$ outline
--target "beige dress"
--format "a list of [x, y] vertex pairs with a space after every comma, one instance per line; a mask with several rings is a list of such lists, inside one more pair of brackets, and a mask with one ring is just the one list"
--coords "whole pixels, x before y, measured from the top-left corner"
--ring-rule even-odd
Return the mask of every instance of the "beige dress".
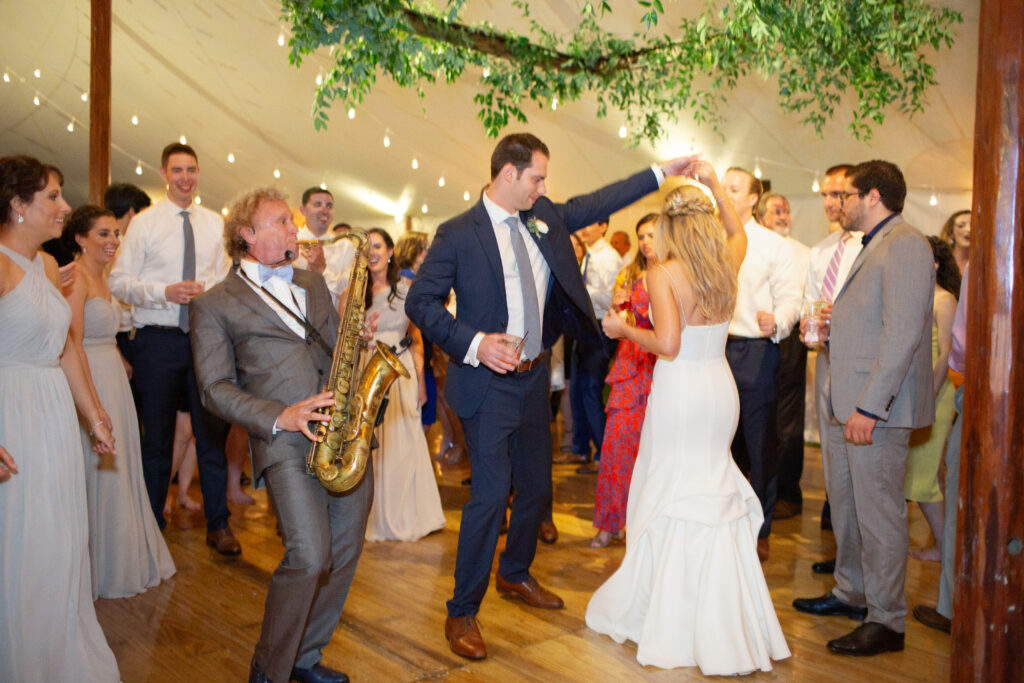
[[85, 458], [85, 475], [88, 497], [92, 591], [93, 597], [114, 598], [128, 597], [142, 592], [175, 574], [175, 565], [152, 512], [142, 471], [139, 425], [131, 392], [115, 339], [119, 326], [120, 305], [99, 298], [86, 300], [84, 309], [83, 342], [93, 381], [102, 405], [111, 417], [117, 455], [100, 457], [91, 451], [89, 435], [83, 425], [81, 436]]
[[[415, 540], [444, 527], [445, 519], [425, 437], [422, 427], [418, 402], [418, 386], [411, 348], [407, 348], [398, 356], [409, 372], [410, 378], [399, 377], [391, 386], [388, 395], [389, 401], [382, 424], [374, 431], [380, 447], [373, 449], [374, 497], [365, 535], [367, 540]], [[410, 324], [403, 308], [408, 286], [403, 280], [398, 286], [398, 296], [391, 302], [386, 301], [391, 289], [386, 289], [376, 295], [367, 314], [380, 310], [375, 339], [396, 347], [406, 335]], [[368, 361], [369, 354], [364, 352], [364, 362]]]
[[38, 255], [31, 261], [1, 245], [0, 250], [26, 273], [14, 289], [0, 298], [0, 442], [16, 461], [19, 472], [0, 486], [0, 681], [118, 681], [117, 663], [96, 618], [91, 591], [84, 459], [74, 403], [59, 361], [72, 317], [66, 301], [45, 275], [42, 258]]

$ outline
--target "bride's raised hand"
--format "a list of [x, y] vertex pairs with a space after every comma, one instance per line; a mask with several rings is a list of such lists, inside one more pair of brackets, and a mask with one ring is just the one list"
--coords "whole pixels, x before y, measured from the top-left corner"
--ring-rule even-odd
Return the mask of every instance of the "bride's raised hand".
[[696, 159], [688, 166], [688, 175], [709, 188], [712, 189], [719, 184], [719, 179], [713, 166], [705, 160], [701, 159]]

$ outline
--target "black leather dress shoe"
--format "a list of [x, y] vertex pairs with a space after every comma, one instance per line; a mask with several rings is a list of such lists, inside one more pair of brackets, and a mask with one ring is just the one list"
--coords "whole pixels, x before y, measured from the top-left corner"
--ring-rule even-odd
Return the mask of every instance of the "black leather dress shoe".
[[251, 662], [248, 680], [248, 683], [271, 683], [269, 679], [256, 663], [255, 658], [253, 658]]
[[801, 612], [818, 615], [841, 615], [857, 620], [863, 620], [867, 614], [867, 607], [850, 605], [840, 600], [830, 592], [818, 598], [798, 598], [793, 601], [794, 608]]
[[299, 667], [294, 667], [291, 673], [291, 681], [295, 681], [299, 683], [348, 683], [349, 679], [345, 673], [331, 669], [319, 663], [308, 669], [304, 669]]
[[834, 556], [833, 558], [813, 563], [812, 566], [812, 572], [819, 574], [833, 574], [835, 570], [836, 559]]
[[902, 651], [904, 647], [904, 633], [897, 632], [878, 623], [872, 622], [866, 622], [846, 636], [828, 642], [828, 649], [835, 653], [856, 656], [870, 656], [892, 651]]

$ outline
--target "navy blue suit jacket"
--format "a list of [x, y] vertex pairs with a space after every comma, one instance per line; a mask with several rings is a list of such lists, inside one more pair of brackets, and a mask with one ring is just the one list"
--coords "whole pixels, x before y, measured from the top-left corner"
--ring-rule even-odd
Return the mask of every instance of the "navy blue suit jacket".
[[[470, 210], [445, 222], [441, 225], [409, 291], [405, 306], [407, 315], [426, 337], [441, 347], [450, 357], [445, 396], [454, 411], [463, 418], [473, 417], [482, 402], [494, 372], [482, 364], [476, 367], [462, 363], [476, 333], [505, 332], [508, 322], [503, 269], [491, 220], [481, 200]], [[593, 347], [601, 346], [601, 333], [572, 248], [570, 233], [600, 220], [657, 189], [658, 183], [653, 170], [646, 170], [589, 194], [573, 198], [563, 204], [555, 204], [545, 197], [539, 198], [531, 211], [520, 213], [525, 224], [532, 217], [547, 224], [549, 233], [532, 236], [551, 270], [551, 275], [542, 324], [542, 347], [548, 349], [563, 333]], [[457, 299], [457, 317], [452, 317], [443, 304], [452, 288]]]

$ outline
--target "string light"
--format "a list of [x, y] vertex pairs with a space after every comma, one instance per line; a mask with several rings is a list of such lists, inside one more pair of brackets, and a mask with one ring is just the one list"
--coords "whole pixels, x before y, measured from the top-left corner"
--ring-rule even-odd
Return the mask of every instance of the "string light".
[[411, 165], [412, 169], [418, 169], [419, 165], [418, 159], [415, 157], [413, 157]]
[[811, 188], [812, 192], [817, 193], [820, 191], [820, 186], [817, 172], [815, 172], [815, 176]]
[[389, 148], [391, 144], [391, 142], [390, 137], [388, 132], [386, 132], [384, 137], [383, 140], [383, 144], [385, 148]]
[[556, 96], [552, 99], [551, 106], [552, 111], [557, 110], [558, 104], [558, 97]]
[[759, 162], [759, 158], [755, 156], [755, 166], [753, 174], [754, 174], [754, 177], [760, 180], [762, 177], [762, 173]]
[[618, 132], [618, 134], [620, 138], [624, 138], [627, 136], [628, 132], [626, 127], [624, 123], [620, 128]]
[[421, 212], [425, 214], [428, 213], [428, 206], [425, 202], [421, 207]]
[[937, 206], [938, 202], [937, 196], [936, 196], [934, 187], [932, 187], [931, 194], [929, 201], [929, 206]]
[[349, 119], [354, 119], [355, 115], [356, 114], [355, 109], [350, 107], [348, 110], [347, 114]]
[[194, 198], [194, 202], [198, 205], [201, 205], [202, 203], [201, 197], [197, 196]]
[[141, 160], [139, 160], [136, 167], [135, 172], [138, 175], [142, 175], [143, 171], [142, 164]]
[[279, 179], [281, 175], [280, 170], [275, 168], [273, 172], [273, 175], [275, 179]]
[[232, 152], [227, 155], [227, 160], [230, 164], [235, 162], [235, 156]]
[[38, 92], [34, 95], [33, 100], [33, 104], [36, 106], [40, 106], [40, 98]]
[[321, 182], [321, 183], [319, 186], [321, 190], [327, 190], [327, 187], [325, 182]]
[[321, 85], [323, 81], [323, 77], [322, 73], [321, 73], [316, 76], [315, 81], [316, 85], [319, 86]]
[[277, 44], [282, 47], [285, 45], [285, 36], [283, 32], [283, 30], [279, 35], [277, 39]]
[[179, 143], [185, 145], [183, 144], [187, 144], [186, 136], [185, 135], [181, 135], [179, 138]]
[[8, 72], [4, 71], [2, 78], [5, 83], [10, 83], [10, 76]]
[[483, 73], [483, 78], [485, 79], [489, 78], [490, 72], [489, 68], [484, 68]]
[[75, 127], [74, 124], [74, 119], [68, 122], [67, 129], [70, 132], [74, 132]]
[[470, 194], [468, 190], [466, 190], [463, 195], [464, 202], [465, 201], [469, 201], [470, 199]]
[[445, 178], [443, 175], [439, 177], [438, 182], [438, 186], [440, 187], [444, 187], [445, 185]]
[[137, 126], [139, 123], [139, 119], [137, 115], [133, 115], [131, 118], [131, 124]]
[[35, 68], [37, 69], [34, 69], [33, 74], [37, 79], [42, 77], [41, 76], [41, 72], [39, 68]]
[[88, 100], [88, 93], [83, 91], [80, 97], [83, 102], [87, 102]]
[[226, 217], [227, 216], [229, 211], [227, 206], [224, 207], [222, 207], [221, 212], [222, 216]]

